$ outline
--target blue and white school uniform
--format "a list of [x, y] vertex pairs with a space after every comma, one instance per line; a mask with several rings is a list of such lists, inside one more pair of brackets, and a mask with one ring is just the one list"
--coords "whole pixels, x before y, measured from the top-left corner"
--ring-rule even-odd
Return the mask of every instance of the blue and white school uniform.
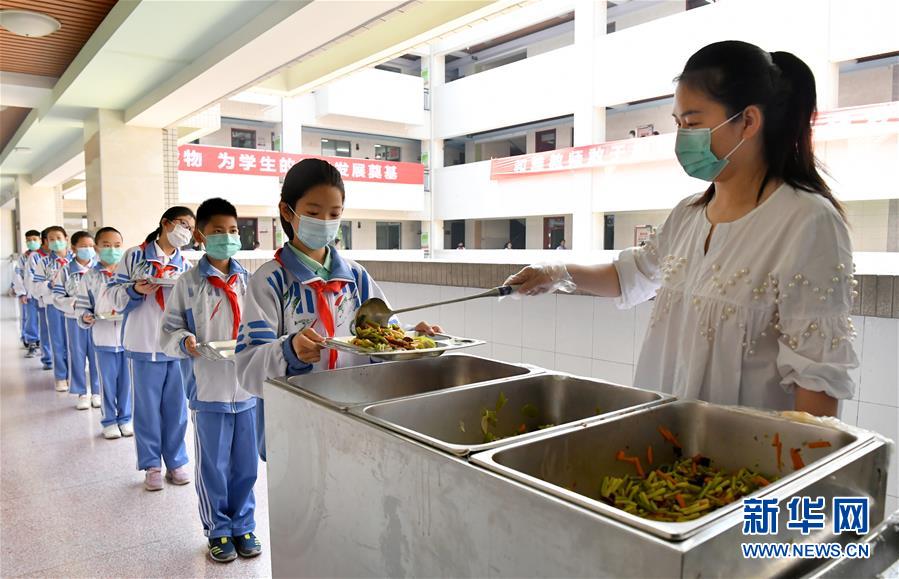
[[46, 312], [52, 356], [54, 376], [56, 380], [67, 380], [69, 375], [68, 360], [68, 349], [65, 318], [64, 313], [55, 306], [52, 289], [62, 271], [75, 257], [70, 251], [66, 257], [58, 257], [55, 253], [51, 253], [39, 262], [35, 278], [44, 280], [36, 286], [46, 307]]
[[[297, 375], [371, 363], [369, 357], [324, 349], [318, 364], [307, 364], [297, 357], [292, 346], [292, 336], [310, 327], [323, 336], [348, 336], [356, 312], [363, 302], [372, 297], [385, 299], [383, 293], [364, 268], [354, 261], [342, 258], [334, 248], [330, 248], [331, 269], [328, 284], [336, 283], [342, 287], [334, 291], [316, 289], [326, 282], [301, 261], [286, 244], [276, 254], [275, 259], [261, 266], [254, 274], [249, 284], [235, 356], [239, 382], [249, 392], [260, 398], [257, 408], [257, 432], [260, 456], [265, 459], [264, 436], [264, 406], [261, 401], [263, 384], [268, 378]], [[321, 314], [322, 306], [326, 306], [334, 324], [333, 332], [329, 331]]]
[[89, 376], [90, 390], [91, 395], [100, 395], [99, 374], [94, 353], [94, 347], [91, 337], [91, 330], [77, 324], [76, 307], [77, 295], [84, 276], [95, 264], [95, 259], [85, 265], [81, 265], [76, 259], [72, 259], [65, 267], [61, 268], [56, 277], [56, 282], [53, 286], [52, 302], [54, 307], [63, 314], [66, 327], [68, 369], [69, 381], [69, 393], [83, 395], [87, 394], [88, 374], [86, 363], [90, 366]]
[[[123, 322], [96, 319], [97, 313], [105, 315], [115, 313], [112, 296], [107, 290], [112, 284], [114, 273], [106, 269], [102, 263], [98, 263], [85, 274], [76, 299], [76, 315], [79, 326], [85, 328], [90, 327], [96, 365], [99, 370], [99, 378], [102, 394], [102, 426], [106, 427], [114, 424], [123, 425], [130, 423], [132, 418], [132, 405], [131, 376], [128, 368], [122, 343]], [[93, 315], [95, 320], [91, 327], [86, 324], [83, 317], [88, 314]]]
[[27, 269], [29, 266], [29, 258], [35, 252], [27, 251], [16, 260], [14, 267], [14, 272], [12, 284], [12, 288], [17, 298], [26, 297], [27, 300], [25, 304], [20, 304], [20, 318], [21, 340], [27, 346], [38, 343], [39, 339], [38, 320], [38, 314], [36, 305], [36, 301], [29, 296], [25, 285], [25, 277]]
[[46, 310], [46, 305], [43, 300], [42, 288], [47, 283], [43, 273], [42, 261], [49, 255], [40, 249], [31, 254], [28, 259], [25, 270], [25, 289], [37, 312], [38, 333], [41, 350], [41, 361], [46, 369], [52, 366], [52, 356], [49, 329]]
[[[239, 386], [234, 360], [212, 360], [202, 357], [191, 358], [193, 372], [189, 379], [194, 381], [189, 402], [195, 427], [195, 480], [204, 532], [209, 538], [238, 536], [255, 531], [255, 499], [253, 491], [257, 476], [258, 464], [255, 429], [255, 411], [256, 399]], [[189, 355], [184, 347], [185, 340], [192, 335], [200, 343], [236, 339], [241, 305], [246, 292], [249, 274], [236, 260], [231, 259], [228, 273], [224, 274], [212, 266], [204, 255], [195, 268], [183, 274], [167, 299], [160, 340], [161, 351], [173, 357]]]
[[123, 343], [128, 361], [134, 395], [134, 411], [133, 418], [138, 470], [161, 467], [162, 462], [171, 470], [187, 464], [188, 458], [184, 441], [187, 424], [187, 412], [182, 363], [189, 368], [186, 361], [163, 353], [159, 347], [159, 332], [164, 310], [164, 303], [172, 290], [161, 286], [156, 293], [146, 296], [135, 291], [133, 281], [155, 277], [178, 277], [192, 266], [176, 248], [171, 257], [166, 256], [156, 241], [128, 249], [117, 267], [114, 284], [107, 290], [111, 293], [115, 310], [125, 315]]

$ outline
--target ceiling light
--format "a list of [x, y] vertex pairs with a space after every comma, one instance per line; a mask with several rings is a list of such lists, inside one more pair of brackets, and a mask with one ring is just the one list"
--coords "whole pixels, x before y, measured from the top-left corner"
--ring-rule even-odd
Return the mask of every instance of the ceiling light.
[[0, 25], [12, 33], [20, 36], [31, 37], [42, 37], [53, 33], [60, 29], [61, 25], [58, 20], [46, 14], [24, 10], [2, 10], [0, 13]]

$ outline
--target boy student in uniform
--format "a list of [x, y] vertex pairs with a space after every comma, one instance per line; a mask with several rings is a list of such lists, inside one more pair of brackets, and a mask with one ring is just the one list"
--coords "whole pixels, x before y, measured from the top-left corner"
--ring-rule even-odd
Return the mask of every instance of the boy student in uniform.
[[28, 230], [25, 235], [26, 239], [26, 250], [17, 260], [14, 269], [14, 275], [12, 285], [14, 292], [20, 302], [21, 314], [21, 340], [27, 350], [26, 357], [33, 358], [39, 351], [39, 337], [37, 302], [29, 296], [25, 284], [25, 277], [30, 257], [41, 248], [41, 239], [40, 232], [36, 230]]
[[37, 311], [38, 333], [40, 344], [40, 357], [44, 370], [52, 370], [52, 354], [50, 344], [49, 329], [47, 320], [46, 307], [40, 287], [41, 281], [46, 281], [43, 275], [43, 260], [50, 255], [49, 244], [47, 234], [49, 227], [40, 232], [41, 246], [29, 256], [24, 273], [24, 285], [29, 299], [34, 300]]
[[131, 377], [127, 367], [121, 336], [123, 321], [98, 319], [97, 315], [108, 316], [116, 313], [107, 289], [112, 283], [116, 267], [124, 254], [122, 234], [112, 227], [104, 227], [97, 231], [95, 241], [98, 257], [96, 264], [85, 274], [76, 299], [76, 318], [80, 328], [90, 328], [94, 354], [91, 360], [92, 367], [96, 360], [102, 392], [102, 417], [103, 435], [107, 440], [133, 436], [131, 392]]
[[46, 229], [50, 253], [37, 263], [32, 273], [32, 287], [35, 294], [39, 295], [46, 309], [46, 316], [52, 355], [52, 365], [56, 382], [56, 391], [63, 392], [68, 391], [68, 354], [65, 319], [63, 313], [53, 305], [52, 288], [56, 283], [62, 269], [66, 267], [74, 256], [68, 249], [68, 236], [64, 228], [60, 226], [52, 226]]
[[[81, 410], [100, 407], [101, 402], [98, 372], [90, 330], [79, 326], [76, 317], [76, 300], [84, 276], [96, 263], [96, 254], [93, 237], [86, 231], [80, 231], [72, 235], [71, 242], [76, 256], [59, 271], [52, 289], [53, 293], [52, 299], [53, 306], [65, 315], [70, 384], [69, 392], [78, 396], [75, 408]], [[90, 367], [90, 395], [87, 386], [87, 372], [85, 368], [86, 360]]]
[[[185, 441], [187, 414], [184, 380], [181, 367], [188, 361], [164, 354], [159, 347], [159, 333], [166, 301], [171, 291], [169, 283], [191, 267], [178, 249], [190, 243], [195, 219], [193, 212], [186, 207], [174, 206], [165, 211], [156, 230], [150, 233], [141, 245], [127, 250], [117, 267], [113, 285], [106, 290], [113, 296], [112, 307], [125, 315], [123, 342], [129, 364], [134, 396], [134, 427], [138, 470], [145, 471], [144, 488], [149, 491], [163, 490], [162, 463], [166, 465], [165, 479], [172, 484], [185, 485], [190, 482]], [[155, 284], [152, 279], [161, 279]]]
[[160, 341], [161, 350], [171, 357], [191, 356], [194, 383], [190, 389], [190, 406], [195, 429], [196, 487], [200, 503], [200, 518], [209, 543], [208, 557], [217, 562], [231, 562], [239, 556], [252, 557], [261, 554], [261, 545], [255, 535], [255, 500], [253, 489], [257, 476], [255, 398], [239, 386], [233, 360], [215, 360], [202, 357], [197, 344], [237, 339], [241, 315], [241, 305], [247, 288], [248, 272], [232, 257], [241, 247], [235, 206], [223, 199], [213, 198], [202, 202], [197, 211], [196, 243], [205, 245], [206, 254], [195, 267], [181, 277], [167, 300]]
[[[370, 358], [331, 350], [322, 353], [324, 337], [348, 336], [358, 307], [371, 297], [384, 298], [383, 293], [361, 265], [343, 257], [329, 244], [338, 234], [346, 191], [339, 171], [327, 162], [317, 159], [305, 159], [292, 167], [285, 176], [279, 208], [282, 227], [290, 241], [276, 252], [275, 259], [266, 263], [255, 272], [249, 283], [235, 357], [239, 384], [261, 398], [263, 381], [271, 377], [301, 374], [370, 363]], [[261, 458], [265, 459], [263, 403], [260, 399], [257, 408], [257, 441]], [[443, 331], [422, 321], [414, 329], [431, 334]]]

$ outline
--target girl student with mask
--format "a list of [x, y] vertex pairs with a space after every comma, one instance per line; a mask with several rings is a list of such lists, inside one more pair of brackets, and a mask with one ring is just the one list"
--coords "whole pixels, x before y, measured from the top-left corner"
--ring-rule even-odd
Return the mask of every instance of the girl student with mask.
[[[330, 244], [337, 236], [344, 206], [345, 190], [341, 175], [335, 167], [320, 159], [305, 159], [292, 167], [285, 176], [279, 208], [282, 227], [290, 241], [276, 251], [275, 259], [266, 263], [255, 272], [249, 283], [235, 357], [239, 382], [244, 389], [261, 398], [264, 380], [275, 376], [296, 375], [370, 363], [370, 358], [330, 350], [322, 351], [325, 337], [350, 335], [350, 326], [360, 305], [371, 297], [384, 298], [382, 291], [361, 265], [340, 255]], [[257, 402], [257, 435], [261, 458], [265, 457], [263, 403]], [[422, 321], [414, 329], [431, 334], [443, 331]]]
[[92, 365], [96, 361], [102, 393], [102, 419], [103, 435], [107, 440], [133, 436], [132, 423], [131, 378], [122, 344], [122, 321], [110, 319], [98, 319], [97, 314], [105, 317], [117, 314], [108, 289], [112, 285], [116, 267], [124, 254], [123, 239], [119, 231], [111, 227], [104, 227], [97, 231], [95, 242], [98, 256], [95, 266], [85, 273], [76, 301], [76, 320], [80, 328], [90, 328], [94, 354]]
[[[53, 304], [65, 317], [69, 370], [69, 392], [78, 396], [75, 408], [79, 410], [85, 410], [91, 407], [99, 408], [101, 403], [99, 376], [90, 329], [79, 327], [76, 317], [76, 302], [78, 293], [85, 274], [96, 264], [96, 255], [94, 239], [86, 230], [74, 233], [71, 239], [73, 249], [75, 253], [74, 257], [65, 267], [60, 270], [53, 288]], [[90, 393], [87, 385], [88, 377], [85, 362], [89, 363]]]
[[746, 42], [730, 41], [706, 45], [688, 60], [676, 86], [673, 115], [678, 131], [674, 153], [687, 174], [710, 183], [705, 191], [682, 200], [644, 246], [623, 251], [613, 264], [588, 266], [556, 264], [529, 266], [506, 281], [520, 284], [525, 295], [576, 287], [600, 296], [617, 298], [619, 308], [630, 308], [655, 296], [654, 308], [636, 370], [635, 386], [662, 389], [683, 398], [768, 409], [805, 411], [815, 415], [836, 415], [838, 399], [851, 398], [856, 388], [848, 372], [859, 365], [852, 343], [855, 332], [849, 315], [855, 287], [850, 239], [843, 209], [818, 171], [812, 143], [812, 121], [816, 108], [815, 80], [807, 64], [788, 52], [767, 52]]
[[190, 243], [195, 220], [193, 212], [186, 207], [174, 206], [164, 212], [157, 229], [150, 233], [142, 244], [127, 250], [116, 268], [113, 285], [106, 290], [111, 293], [113, 309], [125, 315], [123, 343], [133, 386], [134, 406], [133, 422], [137, 455], [137, 469], [145, 472], [144, 488], [149, 491], [163, 490], [162, 463], [167, 467], [165, 479], [172, 484], [187, 485], [191, 480], [187, 467], [188, 459], [185, 443], [187, 413], [184, 375], [190, 371], [188, 360], [165, 354], [159, 346], [159, 334], [166, 300], [171, 290], [170, 283], [192, 266], [181, 254], [180, 248]]
[[39, 306], [45, 308], [48, 334], [52, 355], [52, 367], [56, 384], [56, 392], [67, 392], [69, 387], [68, 356], [65, 319], [63, 313], [54, 305], [53, 288], [60, 273], [75, 256], [69, 249], [68, 235], [62, 226], [51, 226], [46, 229], [49, 253], [41, 259], [33, 263], [33, 267], [30, 273], [30, 286], [33, 294], [40, 299]]

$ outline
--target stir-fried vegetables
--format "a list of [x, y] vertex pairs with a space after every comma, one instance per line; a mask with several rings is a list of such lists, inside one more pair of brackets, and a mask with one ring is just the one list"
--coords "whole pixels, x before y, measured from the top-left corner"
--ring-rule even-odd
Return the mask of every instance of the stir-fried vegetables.
[[[555, 426], [555, 424], [549, 424], [537, 425], [536, 428], [530, 428], [526, 422], [520, 423], [516, 430], [506, 435], [500, 435], [494, 431], [499, 423], [498, 413], [504, 408], [509, 401], [505, 394], [501, 390], [493, 409], [483, 408], [481, 411], [481, 431], [483, 435], [483, 443], [488, 443], [507, 438], [516, 436], [537, 430], [541, 430]], [[539, 409], [531, 403], [527, 403], [521, 407], [520, 412], [522, 416], [525, 420], [534, 420], [540, 416]], [[459, 430], [464, 433], [466, 432], [464, 421], [459, 421]]]
[[395, 323], [386, 328], [369, 322], [360, 327], [356, 327], [356, 337], [350, 342], [354, 345], [379, 352], [402, 350], [415, 350], [432, 348], [436, 347], [436, 341], [426, 336], [408, 337], [403, 330]]
[[619, 477], [604, 476], [599, 491], [601, 501], [635, 515], [656, 521], [683, 522], [695, 519], [715, 509], [733, 502], [769, 484], [769, 479], [752, 470], [743, 468], [733, 474], [711, 466], [711, 460], [700, 455], [679, 459], [671, 465], [663, 465], [644, 474], [639, 457], [628, 457], [622, 449], [616, 455], [616, 460], [633, 463], [638, 474]]

